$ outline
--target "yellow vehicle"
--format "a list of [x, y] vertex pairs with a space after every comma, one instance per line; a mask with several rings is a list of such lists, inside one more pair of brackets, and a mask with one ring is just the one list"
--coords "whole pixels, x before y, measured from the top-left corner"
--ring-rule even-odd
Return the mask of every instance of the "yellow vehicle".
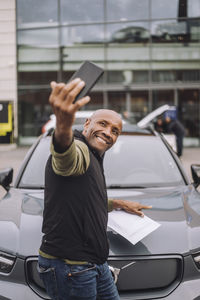
[[12, 108], [12, 104], [8, 102], [0, 102], [0, 143], [12, 143], [13, 141], [13, 119]]

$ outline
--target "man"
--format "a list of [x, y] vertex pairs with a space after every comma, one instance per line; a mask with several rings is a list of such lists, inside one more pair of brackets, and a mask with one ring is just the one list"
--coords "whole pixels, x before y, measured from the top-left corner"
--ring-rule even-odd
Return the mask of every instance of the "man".
[[175, 120], [177, 119], [172, 119], [168, 116], [166, 116], [165, 120], [168, 132], [172, 132], [175, 135], [176, 139], [177, 153], [178, 157], [181, 157], [183, 152], [183, 142], [185, 131], [185, 130], [183, 126], [180, 122], [181, 121]]
[[164, 126], [162, 118], [158, 118], [154, 124], [154, 127], [156, 131], [161, 133], [164, 132]]
[[75, 112], [90, 101], [90, 97], [85, 97], [74, 103], [75, 98], [84, 86], [84, 82], [78, 78], [67, 84], [51, 82], [52, 91], [50, 97], [50, 102], [56, 116], [56, 128], [52, 139], [51, 154], [47, 162], [45, 174], [45, 199], [43, 229], [44, 234], [40, 250], [38, 270], [48, 293], [52, 299], [66, 300], [81, 299], [90, 300], [101, 299], [118, 300], [119, 296], [106, 261], [109, 250], [106, 232], [108, 211], [117, 208], [143, 216], [141, 209], [150, 207], [127, 201], [119, 200], [112, 200], [108, 203], [103, 168], [103, 155], [116, 141], [122, 129], [122, 120], [116, 112], [109, 110], [98, 110], [85, 122], [83, 132], [72, 131], [72, 126], [75, 119]]

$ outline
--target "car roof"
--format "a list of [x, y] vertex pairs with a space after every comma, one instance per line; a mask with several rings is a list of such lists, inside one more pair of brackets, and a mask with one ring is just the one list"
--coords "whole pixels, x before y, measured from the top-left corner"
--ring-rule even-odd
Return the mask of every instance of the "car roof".
[[[121, 135], [156, 135], [155, 131], [150, 127], [148, 128], [141, 128], [137, 126], [137, 124], [136, 124], [127, 123], [123, 124]], [[84, 127], [84, 125], [82, 124], [74, 124], [72, 127], [73, 131], [74, 130], [82, 131]], [[50, 128], [44, 135], [48, 136], [49, 135], [54, 131], [54, 128]]]
[[122, 133], [123, 135], [127, 134], [128, 135], [134, 134], [151, 135], [155, 135], [153, 129], [151, 127], [147, 128], [140, 128], [137, 124], [125, 123], [124, 125], [123, 123]]

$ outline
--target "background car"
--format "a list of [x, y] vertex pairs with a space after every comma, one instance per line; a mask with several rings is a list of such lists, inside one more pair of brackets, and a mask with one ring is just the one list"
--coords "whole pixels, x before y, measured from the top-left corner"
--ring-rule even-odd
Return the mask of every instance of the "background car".
[[[182, 167], [181, 162], [163, 137], [151, 129], [143, 129], [129, 124], [124, 126], [124, 131], [115, 144], [106, 154], [104, 164], [108, 196], [112, 198], [126, 199], [132, 201], [138, 201], [145, 205], [152, 205], [152, 209], [145, 211], [145, 215], [158, 222], [161, 226], [134, 245], [120, 235], [108, 229], [108, 235], [110, 246], [108, 262], [117, 278], [117, 285], [121, 300], [148, 299], [159, 299], [174, 300], [181, 299], [190, 300], [199, 299], [200, 291], [200, 195], [196, 188], [200, 183], [200, 165], [192, 165], [193, 184], [188, 179]], [[23, 300], [30, 300], [49, 299], [37, 271], [38, 250], [40, 246], [42, 235], [41, 229], [44, 200], [44, 168], [48, 157], [52, 129], [40, 137], [29, 151], [23, 163], [13, 186], [10, 185], [12, 181], [12, 168], [0, 171], [0, 184], [8, 191], [0, 202], [0, 299]], [[79, 130], [83, 126], [77, 126]]]
[[[153, 126], [153, 123], [156, 119], [158, 117], [167, 111], [171, 110], [173, 108], [167, 104], [165, 104], [148, 114], [137, 123], [138, 127], [142, 128], [146, 128], [150, 126]], [[94, 112], [95, 111], [90, 110], [88, 111], [77, 111], [76, 114], [75, 124], [84, 124], [85, 120], [91, 116]], [[44, 133], [49, 130], [55, 128], [56, 124], [56, 116], [53, 114], [51, 114], [48, 121], [42, 126], [42, 133]], [[176, 142], [174, 134], [169, 134], [163, 133], [164, 138], [168, 141], [169, 144], [175, 152], [177, 151]], [[125, 119], [120, 113], [120, 115], [122, 118], [123, 124], [127, 124], [132, 123], [134, 122], [128, 120], [130, 119], [128, 118]]]
[[[77, 111], [76, 114], [75, 124], [84, 124], [85, 120], [91, 116], [94, 112], [94, 111], [89, 110], [91, 111]], [[49, 130], [53, 128], [55, 128], [56, 124], [56, 116], [53, 114], [51, 114], [48, 121], [42, 126], [42, 133], [44, 133]]]
[[147, 29], [140, 26], [129, 26], [115, 32], [112, 35], [109, 42], [112, 43], [146, 43], [149, 41], [150, 35], [148, 30]]
[[[176, 107], [174, 106], [170, 106], [167, 104], [166, 104], [159, 107], [148, 114], [142, 119], [137, 123], [138, 127], [142, 128], [146, 128], [150, 126], [153, 126], [151, 127], [155, 128], [155, 122], [159, 117], [163, 116], [163, 114], [167, 113], [172, 114], [174, 115], [176, 111]], [[177, 148], [175, 135], [171, 133], [162, 132], [161, 134], [167, 141], [174, 151], [177, 152]]]
[[[89, 111], [83, 110], [85, 111], [77, 111], [76, 114], [76, 118], [74, 124], [79, 125], [83, 125], [85, 123], [86, 119], [91, 117], [91, 115], [96, 111], [92, 110], [87, 110]], [[42, 133], [44, 133], [49, 130], [52, 129], [54, 129], [56, 125], [56, 116], [53, 114], [51, 114], [48, 121], [42, 126]], [[120, 113], [119, 115], [122, 117], [122, 121], [124, 125], [125, 123], [126, 125], [127, 121], [123, 119], [123, 118]]]

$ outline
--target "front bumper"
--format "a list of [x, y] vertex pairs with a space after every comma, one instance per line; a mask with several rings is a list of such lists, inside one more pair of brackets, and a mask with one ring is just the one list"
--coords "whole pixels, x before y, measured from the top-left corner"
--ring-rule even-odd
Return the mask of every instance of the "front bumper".
[[[30, 288], [30, 287], [24, 284], [20, 284], [11, 282], [4, 281], [0, 281], [0, 300], [41, 300], [42, 298], [36, 295]], [[196, 280], [194, 280], [182, 283], [174, 290], [171, 294], [164, 298], [157, 298], [155, 299], [162, 300], [160, 299], [165, 300], [163, 299], [170, 300], [199, 300], [200, 298], [200, 279]], [[137, 299], [132, 297], [131, 293], [124, 295], [120, 295], [120, 300], [130, 300]], [[143, 299], [141, 298], [136, 298], [139, 299]], [[150, 298], [148, 299], [152, 299], [154, 298]]]
[[[179, 284], [175, 286], [173, 291], [170, 286], [167, 294], [166, 289], [164, 298], [162, 289], [158, 292], [154, 293], [150, 290], [141, 290], [137, 293], [136, 291], [124, 292], [120, 292], [120, 300], [140, 300], [144, 299], [173, 300], [200, 300], [200, 269], [198, 269], [193, 260], [191, 254], [184, 258], [184, 270], [182, 278]], [[7, 275], [0, 274], [0, 300], [35, 300], [48, 299], [45, 294], [37, 293], [37, 290], [33, 288], [28, 280], [27, 281], [28, 275], [26, 265], [26, 261], [22, 259], [18, 258], [17, 259], [13, 269], [11, 273]], [[37, 260], [37, 257], [34, 257], [35, 261]], [[32, 258], [29, 259], [32, 261]]]
[[[200, 278], [198, 279], [189, 281], [181, 283], [172, 293], [165, 297], [159, 298], [150, 298], [148, 299], [167, 300], [200, 300]], [[143, 298], [133, 298], [133, 295], [129, 294], [124, 295], [120, 295], [120, 300], [131, 300], [136, 299], [138, 300]]]

